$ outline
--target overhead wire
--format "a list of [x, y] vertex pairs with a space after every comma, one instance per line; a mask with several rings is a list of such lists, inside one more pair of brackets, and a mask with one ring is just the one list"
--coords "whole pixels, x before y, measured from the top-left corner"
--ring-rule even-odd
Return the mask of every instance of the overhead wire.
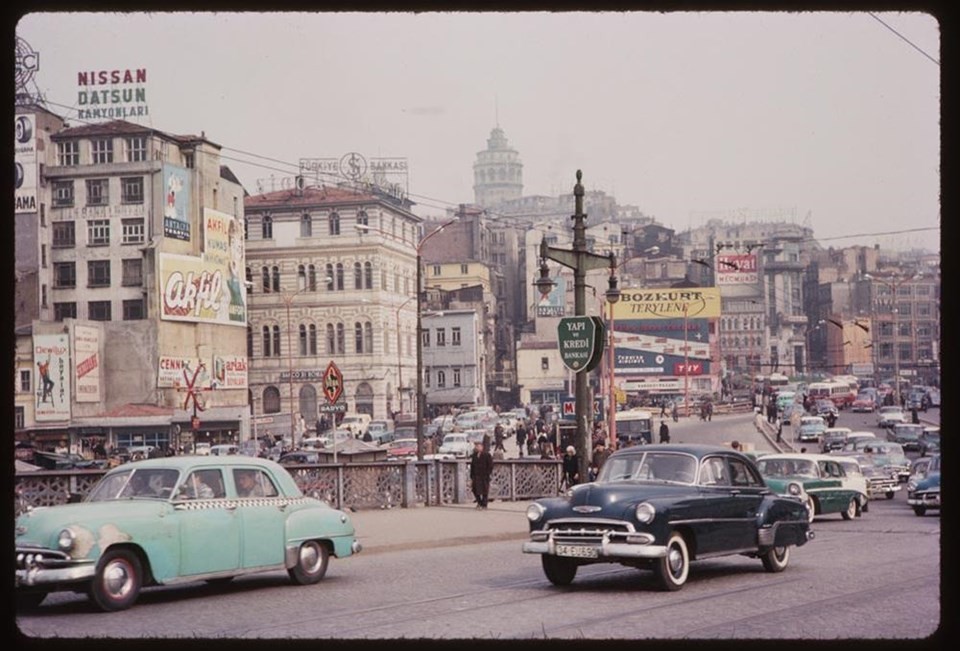
[[873, 18], [908, 44], [919, 52], [928, 59], [937, 65], [940, 66], [940, 61], [934, 58], [899, 32], [877, 16], [874, 12], [866, 12]]

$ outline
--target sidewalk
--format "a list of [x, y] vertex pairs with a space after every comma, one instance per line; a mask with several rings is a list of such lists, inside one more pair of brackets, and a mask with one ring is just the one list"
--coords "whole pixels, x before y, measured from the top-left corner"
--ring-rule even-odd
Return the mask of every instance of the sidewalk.
[[362, 554], [404, 550], [454, 546], [466, 544], [509, 540], [524, 541], [528, 535], [528, 526], [524, 511], [533, 500], [511, 502], [497, 501], [491, 502], [487, 510], [478, 510], [473, 503], [460, 505], [420, 506], [409, 508], [375, 509], [348, 512], [355, 526], [357, 538], [363, 546]]

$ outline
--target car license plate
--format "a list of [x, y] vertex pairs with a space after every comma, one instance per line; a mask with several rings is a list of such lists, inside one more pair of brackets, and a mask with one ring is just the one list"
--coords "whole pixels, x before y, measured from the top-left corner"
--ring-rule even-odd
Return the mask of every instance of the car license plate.
[[599, 554], [597, 549], [594, 547], [579, 545], [556, 545], [556, 554], [560, 556], [582, 558], [598, 558]]

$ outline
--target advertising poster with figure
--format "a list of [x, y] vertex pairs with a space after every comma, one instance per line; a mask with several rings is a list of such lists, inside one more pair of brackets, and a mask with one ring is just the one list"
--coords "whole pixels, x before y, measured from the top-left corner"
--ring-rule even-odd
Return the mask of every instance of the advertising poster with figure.
[[58, 421], [69, 420], [71, 415], [71, 374], [68, 335], [62, 334], [33, 336], [34, 355], [38, 380], [36, 384], [35, 417], [37, 421]]
[[246, 304], [243, 224], [234, 216], [205, 207], [203, 219], [203, 258], [206, 263], [223, 270], [226, 290], [223, 294], [223, 303], [222, 312], [227, 315], [228, 320], [242, 325], [246, 325]]
[[181, 167], [164, 164], [162, 178], [164, 195], [163, 222], [164, 237], [185, 241], [191, 241], [190, 209], [191, 186], [190, 171]]
[[538, 294], [537, 313], [537, 317], [561, 317], [565, 316], [566, 287], [566, 279], [561, 275], [552, 279], [555, 283], [548, 295], [544, 296]]

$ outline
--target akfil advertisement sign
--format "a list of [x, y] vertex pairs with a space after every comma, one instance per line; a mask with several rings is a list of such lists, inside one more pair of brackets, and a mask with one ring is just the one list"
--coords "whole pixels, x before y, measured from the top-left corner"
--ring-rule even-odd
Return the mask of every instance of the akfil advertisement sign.
[[94, 70], [77, 72], [78, 89], [77, 100], [78, 119], [86, 121], [128, 119], [149, 116], [146, 93], [147, 72], [145, 68], [132, 69]]
[[14, 190], [15, 204], [15, 213], [37, 213], [37, 161], [36, 120], [34, 115], [16, 115], [14, 119], [15, 135], [15, 186]]
[[65, 421], [70, 419], [71, 411], [70, 361], [68, 336], [63, 333], [53, 335], [34, 335], [33, 340], [35, 363], [37, 367], [39, 381], [37, 383], [35, 397], [35, 417], [37, 421]]
[[160, 316], [162, 320], [228, 325], [246, 327], [246, 320], [237, 320], [238, 310], [246, 307], [235, 304], [240, 300], [228, 289], [227, 272], [223, 266], [200, 257], [165, 253], [160, 253], [159, 258], [160, 292]]
[[227, 317], [229, 321], [246, 326], [246, 304], [243, 225], [237, 217], [211, 209], [205, 208], [203, 212], [203, 259], [206, 264], [222, 271], [229, 302], [227, 306]]
[[75, 325], [73, 331], [73, 346], [75, 365], [75, 389], [77, 402], [97, 402], [101, 401], [100, 376], [100, 330], [96, 327], [81, 325]]

